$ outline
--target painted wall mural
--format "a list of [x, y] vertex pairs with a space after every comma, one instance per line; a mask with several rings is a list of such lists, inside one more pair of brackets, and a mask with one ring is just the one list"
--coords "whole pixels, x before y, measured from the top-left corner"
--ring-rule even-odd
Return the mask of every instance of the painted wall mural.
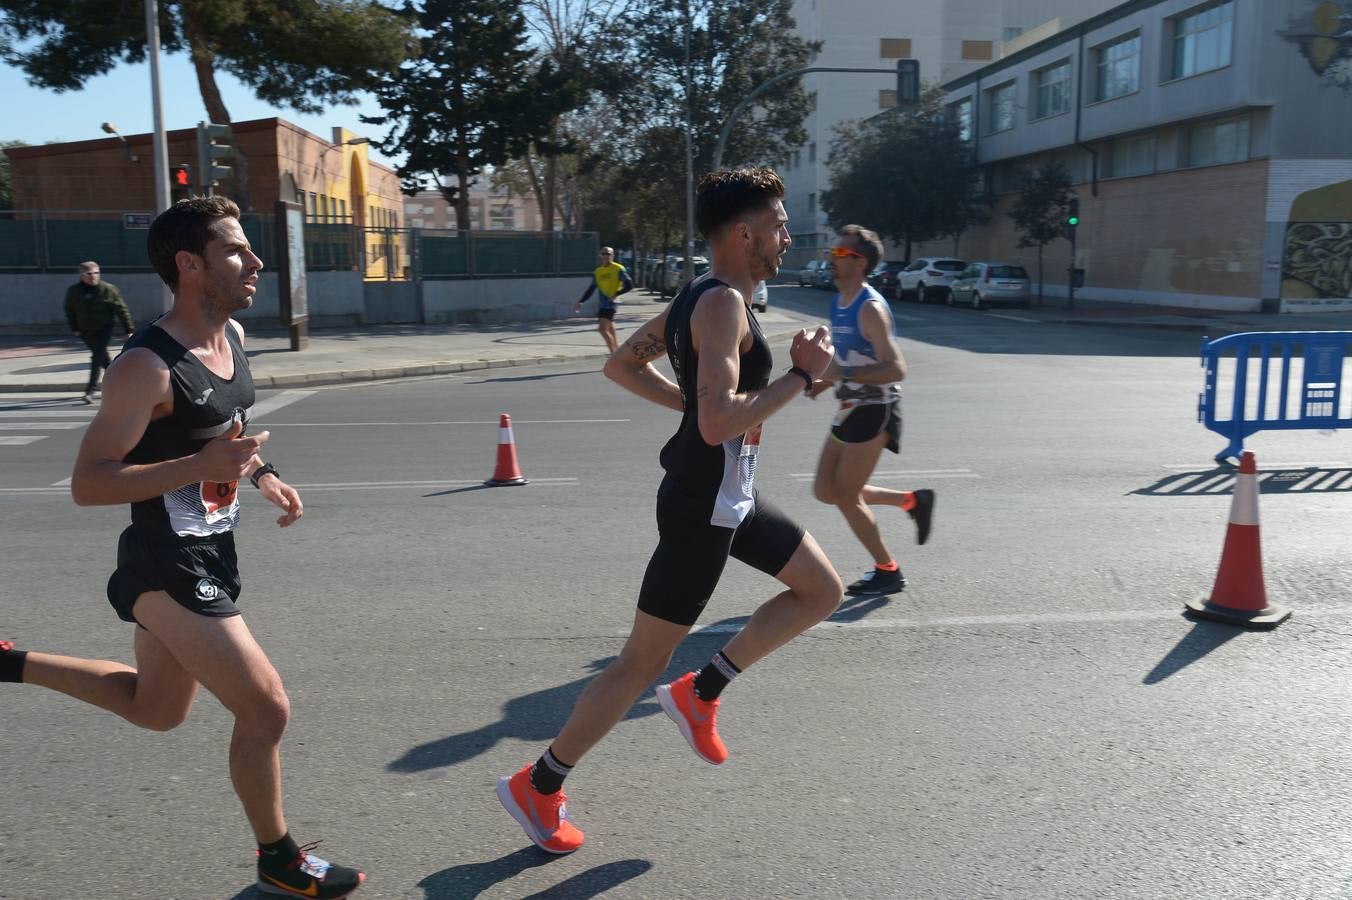
[[1352, 298], [1352, 222], [1293, 222], [1288, 225], [1284, 256], [1282, 297], [1287, 298]]
[[1295, 44], [1317, 75], [1321, 77], [1326, 85], [1352, 90], [1352, 0], [1341, 3], [1324, 0], [1310, 11], [1295, 18], [1280, 35]]

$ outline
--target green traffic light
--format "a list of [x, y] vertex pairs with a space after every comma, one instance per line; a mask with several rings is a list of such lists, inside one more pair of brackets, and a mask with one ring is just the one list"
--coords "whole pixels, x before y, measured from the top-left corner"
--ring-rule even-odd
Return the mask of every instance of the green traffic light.
[[1067, 224], [1071, 226], [1078, 226], [1080, 220], [1078, 216], [1072, 216], [1067, 219]]

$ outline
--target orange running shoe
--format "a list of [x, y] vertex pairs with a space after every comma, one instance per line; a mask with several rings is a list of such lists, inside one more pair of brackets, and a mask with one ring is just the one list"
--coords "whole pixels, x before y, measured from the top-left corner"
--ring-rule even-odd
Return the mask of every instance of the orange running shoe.
[[569, 821], [566, 805], [566, 796], [562, 790], [552, 794], [543, 794], [534, 789], [530, 779], [532, 764], [528, 764], [512, 776], [500, 778], [497, 785], [497, 794], [500, 801], [533, 842], [542, 849], [553, 854], [567, 854], [576, 850], [584, 843], [584, 833]]
[[675, 681], [657, 688], [657, 697], [662, 708], [677, 725], [687, 741], [699, 756], [714, 765], [722, 764], [728, 757], [728, 752], [716, 729], [716, 718], [720, 700], [707, 702], [698, 698], [693, 687], [695, 672], [690, 672]]

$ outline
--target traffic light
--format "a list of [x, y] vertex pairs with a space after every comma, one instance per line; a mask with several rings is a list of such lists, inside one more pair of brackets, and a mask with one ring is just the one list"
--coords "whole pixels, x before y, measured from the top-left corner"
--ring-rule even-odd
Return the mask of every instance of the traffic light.
[[898, 106], [914, 105], [919, 102], [920, 82], [920, 66], [918, 60], [910, 59], [899, 59], [897, 63], [897, 78], [896, 101]]
[[1077, 226], [1080, 224], [1079, 205], [1079, 201], [1077, 197], [1072, 197], [1069, 202], [1064, 225], [1064, 229], [1066, 237], [1073, 242], [1075, 239]]
[[209, 196], [222, 179], [229, 177], [233, 171], [229, 163], [234, 152], [231, 144], [232, 134], [230, 126], [199, 121], [197, 128], [197, 152], [201, 194]]
[[169, 173], [170, 177], [170, 196], [171, 202], [189, 198], [192, 194], [193, 185], [191, 171], [191, 167], [187, 164], [170, 165]]

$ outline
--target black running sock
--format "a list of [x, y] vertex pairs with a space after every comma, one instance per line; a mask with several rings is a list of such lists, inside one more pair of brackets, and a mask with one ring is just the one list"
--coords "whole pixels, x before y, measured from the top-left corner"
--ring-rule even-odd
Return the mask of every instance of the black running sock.
[[697, 672], [693, 684], [694, 692], [699, 699], [709, 702], [715, 701], [730, 681], [741, 672], [720, 650], [714, 654], [709, 664]]
[[288, 832], [278, 841], [268, 844], [259, 843], [259, 864], [273, 868], [282, 868], [288, 866], [299, 856], [300, 850], [298, 845]]
[[530, 771], [530, 778], [533, 788], [541, 794], [551, 794], [561, 790], [564, 780], [572, 770], [573, 766], [566, 765], [560, 761], [552, 754], [552, 746], [545, 751]]
[[0, 651], [0, 682], [21, 683], [27, 652], [12, 649], [7, 651]]

